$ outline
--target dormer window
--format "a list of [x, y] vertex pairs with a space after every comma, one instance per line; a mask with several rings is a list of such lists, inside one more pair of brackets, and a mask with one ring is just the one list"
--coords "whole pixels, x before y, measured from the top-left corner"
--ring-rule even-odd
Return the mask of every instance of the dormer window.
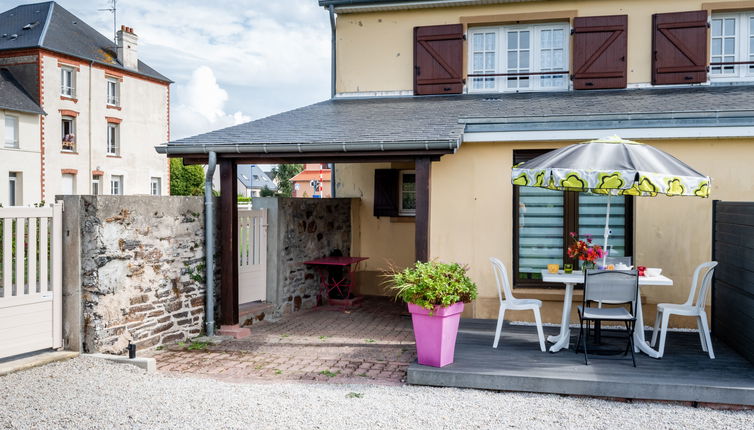
[[119, 82], [117, 78], [107, 78], [107, 106], [119, 106]]
[[469, 29], [469, 92], [508, 91], [528, 91], [568, 89], [568, 43], [569, 27], [567, 23], [550, 23], [544, 24], [499, 26]]
[[727, 82], [754, 79], [754, 11], [748, 11], [739, 13], [713, 14], [710, 23], [710, 81]]
[[61, 96], [72, 98], [75, 98], [75, 71], [72, 67], [61, 67]]

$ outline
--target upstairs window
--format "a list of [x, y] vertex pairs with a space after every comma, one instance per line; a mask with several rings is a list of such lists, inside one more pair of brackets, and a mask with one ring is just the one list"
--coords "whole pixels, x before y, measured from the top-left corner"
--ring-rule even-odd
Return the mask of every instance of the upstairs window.
[[469, 92], [510, 91], [535, 91], [561, 89], [568, 89], [568, 44], [569, 25], [565, 23], [549, 23], [544, 24], [491, 27], [469, 29], [470, 50], [469, 48]]
[[75, 69], [68, 67], [61, 67], [61, 95], [65, 97], [75, 98]]
[[750, 80], [754, 78], [754, 11], [726, 14], [713, 14], [710, 23], [710, 81], [725, 81]]
[[19, 131], [18, 127], [19, 125], [19, 121], [18, 117], [5, 114], [5, 121], [4, 142], [5, 148], [19, 148]]
[[71, 152], [75, 152], [76, 150], [75, 117], [63, 116], [61, 121], [62, 139], [62, 151]]
[[107, 155], [116, 156], [120, 155], [119, 138], [119, 125], [115, 123], [107, 123]]
[[107, 106], [119, 106], [119, 81], [115, 78], [107, 78]]

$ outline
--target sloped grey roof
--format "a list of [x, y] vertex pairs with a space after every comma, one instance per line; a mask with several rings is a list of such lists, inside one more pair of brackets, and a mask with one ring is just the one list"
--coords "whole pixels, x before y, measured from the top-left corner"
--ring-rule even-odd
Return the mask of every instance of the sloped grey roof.
[[[124, 70], [133, 71], [125, 68], [117, 59], [117, 48], [114, 42], [106, 37], [55, 2], [49, 2], [21, 5], [0, 14], [0, 51], [4, 50], [34, 48], [43, 48], [56, 52], [95, 62]], [[141, 61], [138, 61], [137, 73], [165, 82], [173, 82]], [[28, 29], [23, 28], [28, 25]]]
[[276, 191], [278, 187], [266, 173], [256, 165], [237, 165], [237, 175], [238, 179], [246, 188], [259, 189], [266, 187], [272, 191]]
[[[717, 117], [722, 112], [736, 111], [754, 120], [754, 86], [699, 86], [695, 87], [537, 93], [516, 93], [473, 95], [344, 99], [333, 99], [243, 124], [170, 142], [167, 151], [180, 146], [184, 152], [193, 147], [198, 154], [224, 146], [235, 145], [232, 152], [314, 152], [326, 145], [331, 148], [343, 145], [343, 151], [356, 151], [354, 147], [363, 144], [364, 150], [382, 150], [410, 143], [414, 144], [457, 145], [469, 122], [479, 121], [502, 122], [514, 120], [539, 120], [567, 115], [583, 123], [608, 114], [625, 115], [671, 113], [695, 117]], [[657, 125], [661, 127], [678, 126], [669, 122]]]
[[0, 68], [0, 109], [5, 109], [20, 112], [30, 113], [44, 115], [46, 114], [42, 108], [35, 102], [33, 98], [13, 76], [9, 69]]

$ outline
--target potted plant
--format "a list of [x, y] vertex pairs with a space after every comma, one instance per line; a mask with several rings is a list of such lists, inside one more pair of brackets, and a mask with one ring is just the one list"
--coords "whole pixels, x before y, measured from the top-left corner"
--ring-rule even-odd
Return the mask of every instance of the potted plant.
[[412, 318], [419, 364], [437, 367], [442, 367], [452, 363], [460, 316], [464, 308], [464, 303], [468, 303], [477, 297], [477, 287], [466, 274], [467, 267], [454, 263], [442, 263], [433, 261], [425, 263], [420, 262], [402, 271], [395, 271], [389, 275], [392, 279], [396, 296], [406, 302]]

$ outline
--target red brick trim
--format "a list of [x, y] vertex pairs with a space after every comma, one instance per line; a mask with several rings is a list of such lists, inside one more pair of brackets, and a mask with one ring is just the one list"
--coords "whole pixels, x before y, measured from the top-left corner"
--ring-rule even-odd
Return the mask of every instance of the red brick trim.
[[120, 111], [122, 108], [120, 106], [106, 105], [107, 110], [108, 109], [112, 109]]
[[[46, 115], [40, 115], [40, 202], [44, 202], [45, 198], [45, 162], [46, 158], [45, 147], [45, 130], [44, 123]], [[37, 73], [39, 97], [39, 102], [40, 106], [44, 107], [44, 76], [41, 51], [39, 49], [30, 51], [26, 54], [27, 51], [17, 51], [21, 55], [29, 55], [36, 54], [37, 60]]]
[[92, 170], [92, 176], [104, 176], [104, 171], [100, 170]]
[[105, 117], [108, 123], [112, 123], [119, 124], [122, 122], [122, 119], [113, 117]]
[[76, 71], [79, 72], [80, 70], [80, 66], [84, 66], [87, 64], [86, 63], [75, 60], [71, 60], [69, 59], [62, 61], [58, 57], [58, 67], [65, 67], [72, 68]]
[[[167, 138], [166, 142], [170, 142], [170, 94], [171, 94], [169, 85], [166, 87], [167, 99]], [[172, 176], [171, 178], [170, 158], [166, 156], [167, 172], [167, 194], [170, 194]]]
[[105, 70], [104, 73], [106, 78], [116, 79], [121, 82], [124, 80], [124, 74], [119, 72], [117, 72], [110, 70]]
[[80, 114], [78, 112], [71, 110], [63, 109], [59, 109], [60, 114], [64, 116], [69, 116], [76, 117]]
[[61, 95], [60, 98], [60, 100], [68, 101], [72, 101], [73, 103], [77, 103], [79, 99], [66, 96]]
[[61, 174], [71, 174], [76, 175], [78, 174], [78, 170], [76, 169], [61, 169]]

